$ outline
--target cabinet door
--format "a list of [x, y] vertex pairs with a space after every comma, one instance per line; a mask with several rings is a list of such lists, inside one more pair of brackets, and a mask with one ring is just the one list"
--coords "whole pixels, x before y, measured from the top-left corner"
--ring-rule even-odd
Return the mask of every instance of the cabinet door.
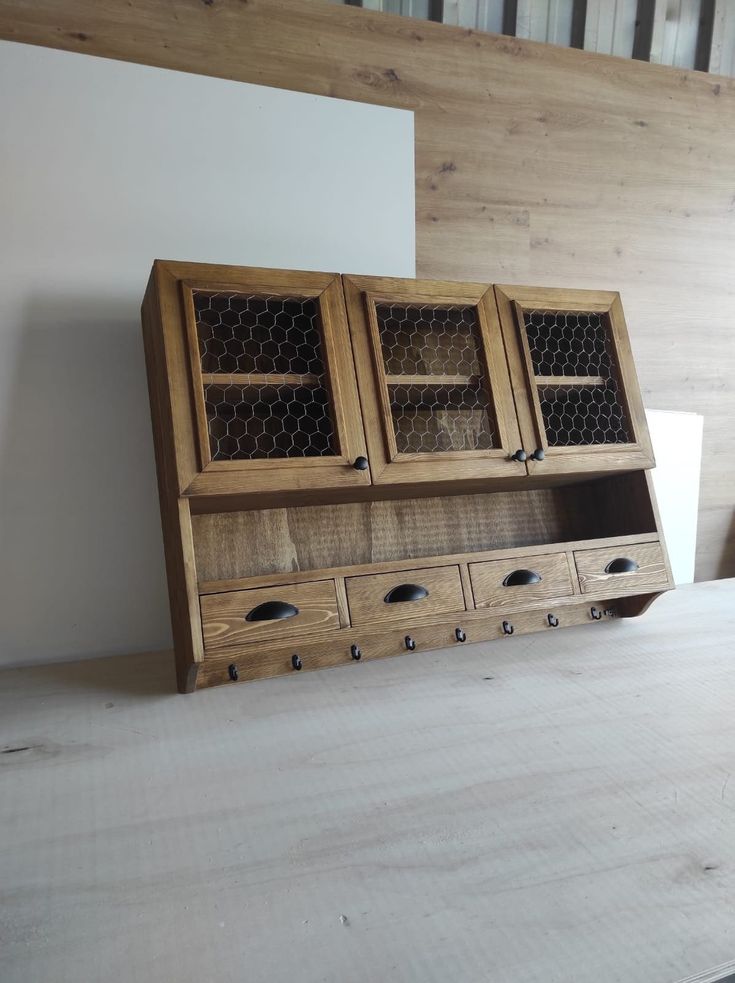
[[521, 446], [494, 296], [490, 285], [349, 276], [343, 278], [358, 375], [372, 475], [374, 483], [433, 482], [526, 476], [526, 467], [511, 457]]
[[[188, 347], [200, 471], [187, 493], [211, 495], [305, 490], [368, 485], [370, 481], [342, 289], [339, 275], [247, 268], [170, 264], [177, 276]], [[353, 465], [362, 456], [363, 471]]]
[[507, 350], [523, 445], [529, 456], [529, 473], [543, 474], [587, 473], [653, 467], [654, 460], [619, 294], [613, 292], [496, 286], [498, 308]]

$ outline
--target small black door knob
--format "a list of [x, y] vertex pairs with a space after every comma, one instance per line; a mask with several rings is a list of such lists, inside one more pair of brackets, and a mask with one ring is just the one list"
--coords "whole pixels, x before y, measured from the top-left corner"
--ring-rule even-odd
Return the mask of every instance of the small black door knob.
[[464, 630], [460, 627], [455, 629], [455, 637], [457, 641], [462, 643], [466, 641], [466, 634]]
[[353, 463], [353, 467], [355, 470], [362, 471], [367, 470], [369, 466], [369, 463], [367, 458], [363, 456], [358, 456]]
[[602, 616], [602, 612], [598, 609], [596, 607], [592, 606], [590, 610], [590, 614], [593, 620], [601, 620]]
[[297, 671], [302, 669], [302, 662], [301, 658], [297, 655], [293, 655], [291, 660], [292, 668]]
[[416, 642], [412, 637], [407, 635], [405, 638], [405, 645], [408, 650], [411, 651], [415, 650], [416, 646]]
[[229, 679], [233, 681], [238, 681], [238, 667], [234, 664], [229, 664], [228, 671]]
[[559, 619], [552, 613], [547, 614], [547, 620], [550, 627], [557, 627], [559, 624]]
[[504, 634], [508, 635], [512, 635], [514, 632], [514, 628], [512, 624], [507, 621], [502, 621], [502, 627]]
[[358, 661], [361, 659], [361, 650], [356, 644], [352, 644], [350, 650], [351, 656], [353, 660]]
[[518, 449], [511, 457], [512, 460], [522, 463], [526, 461], [528, 456], [524, 449]]
[[537, 448], [531, 455], [531, 459], [539, 462], [544, 460], [545, 456], [544, 450], [541, 448]]

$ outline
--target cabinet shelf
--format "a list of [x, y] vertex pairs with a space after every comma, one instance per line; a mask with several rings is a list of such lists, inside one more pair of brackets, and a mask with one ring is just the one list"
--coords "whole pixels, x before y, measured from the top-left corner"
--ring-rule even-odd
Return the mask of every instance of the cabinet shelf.
[[480, 384], [480, 377], [476, 375], [454, 375], [420, 374], [407, 375], [399, 374], [385, 375], [387, 386], [438, 386], [455, 387], [460, 386], [475, 387]]
[[544, 376], [535, 375], [534, 381], [537, 386], [556, 387], [579, 387], [602, 386], [606, 385], [609, 380], [602, 376], [558, 376], [554, 375]]
[[248, 386], [279, 386], [283, 385], [300, 386], [318, 385], [322, 383], [320, 377], [314, 374], [307, 374], [247, 373], [202, 373], [202, 381], [204, 385], [217, 385], [225, 387], [229, 385]]

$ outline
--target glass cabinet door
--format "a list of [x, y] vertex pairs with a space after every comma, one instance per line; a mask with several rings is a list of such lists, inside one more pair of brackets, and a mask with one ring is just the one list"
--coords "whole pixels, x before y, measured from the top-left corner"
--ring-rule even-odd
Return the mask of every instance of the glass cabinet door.
[[340, 279], [332, 275], [245, 269], [233, 272], [226, 282], [190, 281], [182, 282], [198, 428], [201, 470], [204, 475], [225, 474], [233, 480], [247, 472], [249, 489], [327, 487], [369, 483], [369, 466], [360, 467], [366, 454]]
[[511, 390], [492, 291], [487, 285], [345, 277], [345, 288], [366, 424], [373, 480], [377, 482], [439, 481], [527, 474], [524, 466], [512, 457], [520, 446]]
[[517, 393], [522, 383], [528, 395], [524, 405], [519, 401], [518, 412], [530, 473], [556, 473], [650, 467], [653, 463], [650, 442], [619, 296], [614, 293], [507, 287], [496, 287], [500, 315]]

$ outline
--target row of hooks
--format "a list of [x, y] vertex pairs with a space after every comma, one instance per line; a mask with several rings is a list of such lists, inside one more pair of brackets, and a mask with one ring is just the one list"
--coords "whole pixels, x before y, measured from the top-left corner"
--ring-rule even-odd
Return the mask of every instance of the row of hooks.
[[[592, 605], [590, 612], [591, 619], [597, 621], [602, 619], [603, 615], [611, 616], [615, 613], [610, 609], [602, 611]], [[355, 661], [360, 661], [362, 657], [361, 648], [356, 644], [352, 644], [350, 648], [351, 658]], [[291, 659], [292, 670], [299, 671], [303, 668], [302, 659], [298, 654], [294, 654]], [[405, 649], [413, 652], [416, 648], [416, 640], [411, 636], [407, 634], [404, 638]], [[514, 634], [514, 625], [505, 619], [502, 623], [502, 630], [504, 635], [509, 636]], [[236, 682], [239, 677], [237, 664], [229, 664], [228, 671], [229, 679]], [[547, 613], [547, 622], [549, 627], [554, 628], [560, 626], [560, 619], [552, 613]], [[457, 627], [455, 631], [455, 638], [458, 643], [463, 643], [467, 641], [467, 635], [463, 628]]]

